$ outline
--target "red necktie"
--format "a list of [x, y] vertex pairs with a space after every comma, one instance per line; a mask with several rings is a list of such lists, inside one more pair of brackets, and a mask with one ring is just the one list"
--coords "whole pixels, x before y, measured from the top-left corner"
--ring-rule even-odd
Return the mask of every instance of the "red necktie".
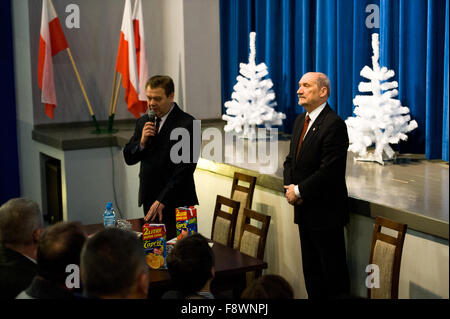
[[305, 119], [304, 127], [303, 128], [299, 142], [297, 149], [296, 155], [296, 159], [298, 158], [300, 147], [301, 149], [302, 142], [303, 140], [309, 125], [310, 121], [310, 117], [307, 115]]

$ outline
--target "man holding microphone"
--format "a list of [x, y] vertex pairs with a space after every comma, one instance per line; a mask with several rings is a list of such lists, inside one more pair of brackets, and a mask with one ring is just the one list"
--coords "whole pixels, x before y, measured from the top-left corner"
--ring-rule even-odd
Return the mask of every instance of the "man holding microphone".
[[[175, 207], [194, 205], [198, 204], [193, 175], [199, 154], [194, 152], [193, 139], [198, 137], [193, 137], [193, 124], [194, 118], [180, 109], [174, 101], [174, 83], [170, 77], [157, 75], [150, 78], [146, 85], [146, 91], [148, 107], [148, 112], [137, 120], [134, 134], [123, 151], [125, 161], [129, 166], [140, 162], [138, 206], [143, 205], [145, 220], [156, 223], [164, 223], [166, 227], [166, 235], [169, 240], [176, 236], [175, 217]], [[189, 133], [189, 161], [176, 163], [170, 158], [171, 147], [180, 142], [181, 137], [174, 140], [170, 140], [171, 131], [177, 128], [185, 128]], [[183, 144], [181, 152], [186, 150]]]

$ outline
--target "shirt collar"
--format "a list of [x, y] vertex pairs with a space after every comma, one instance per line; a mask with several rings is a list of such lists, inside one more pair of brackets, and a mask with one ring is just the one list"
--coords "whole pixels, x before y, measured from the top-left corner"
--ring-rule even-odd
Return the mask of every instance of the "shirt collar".
[[170, 110], [162, 117], [160, 118], [160, 122], [158, 132], [160, 132], [162, 128], [162, 127], [168, 116], [170, 114], [174, 107], [175, 103], [172, 103]]
[[33, 262], [35, 264], [37, 264], [37, 261], [34, 259], [26, 255], [21, 252], [9, 247], [7, 247], [4, 245], [0, 244], [0, 249], [4, 249], [8, 251], [8, 250], [14, 252], [15, 254], [19, 254]]
[[35, 264], [37, 264], [37, 261], [34, 259], [26, 255], [21, 254], [23, 255], [23, 256], [27, 258]]
[[310, 123], [314, 122], [315, 120], [319, 115], [325, 107], [327, 103], [326, 101], [325, 103], [324, 103], [315, 109], [310, 113], [307, 113], [307, 114], [310, 118]]
[[196, 294], [202, 296], [207, 299], [215, 299], [213, 294], [211, 292], [203, 291], [199, 291], [201, 292], [196, 292]]

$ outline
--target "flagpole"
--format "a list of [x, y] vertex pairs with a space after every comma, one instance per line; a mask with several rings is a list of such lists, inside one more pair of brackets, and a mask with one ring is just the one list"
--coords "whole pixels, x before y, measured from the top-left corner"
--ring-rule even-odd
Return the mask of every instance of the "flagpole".
[[116, 80], [117, 74], [118, 72], [116, 70], [116, 74], [114, 84], [114, 95], [112, 96], [112, 100], [111, 102], [109, 119], [108, 124], [108, 132], [110, 132], [110, 134], [113, 130], [113, 124], [117, 102], [119, 92], [122, 78], [122, 74], [120, 72], [119, 75], [119, 80], [116, 88]]
[[110, 108], [109, 115], [111, 115], [113, 111], [114, 99], [116, 90], [117, 76], [118, 73], [117, 70], [115, 72], [113, 84], [112, 93], [111, 97]]
[[[102, 133], [101, 132], [99, 126], [92, 108], [89, 100], [86, 93], [84, 86], [82, 82], [78, 71], [69, 47], [67, 47], [67, 51], [73, 67], [77, 78], [79, 83], [86, 102], [88, 106], [90, 114], [93, 120], [95, 128], [95, 132], [98, 134]], [[49, 0], [50, 6], [52, 11], [55, 16], [57, 16], [57, 15], [56, 11], [52, 2], [52, 0]]]
[[117, 70], [115, 72], [113, 84], [112, 93], [111, 98], [109, 115], [107, 131], [110, 132], [112, 132], [113, 123], [114, 115], [113, 111], [114, 99], [116, 94], [116, 90], [117, 74], [118, 73]]
[[96, 128], [96, 133], [101, 133], [99, 126], [94, 113], [90, 102], [87, 96], [84, 86], [82, 82], [77, 68], [69, 47], [68, 46], [67, 51], [70, 59], [76, 75], [78, 81], [89, 110], [91, 116], [93, 120], [95, 128]]
[[119, 79], [116, 92], [116, 95], [115, 95], [113, 107], [112, 114], [115, 114], [117, 103], [119, 91], [122, 79], [122, 75], [120, 72], [119, 77]]

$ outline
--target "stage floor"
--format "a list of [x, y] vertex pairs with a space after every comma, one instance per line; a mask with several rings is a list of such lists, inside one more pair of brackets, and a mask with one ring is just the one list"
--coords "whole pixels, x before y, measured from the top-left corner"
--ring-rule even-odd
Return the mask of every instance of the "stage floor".
[[412, 155], [403, 154], [398, 156], [395, 162], [387, 162], [383, 165], [369, 162], [353, 161], [353, 153], [349, 153], [347, 164], [347, 183], [350, 195], [355, 198], [364, 199], [371, 202], [394, 207], [442, 221], [449, 222], [449, 170], [448, 163], [441, 161], [432, 161], [418, 158]]

